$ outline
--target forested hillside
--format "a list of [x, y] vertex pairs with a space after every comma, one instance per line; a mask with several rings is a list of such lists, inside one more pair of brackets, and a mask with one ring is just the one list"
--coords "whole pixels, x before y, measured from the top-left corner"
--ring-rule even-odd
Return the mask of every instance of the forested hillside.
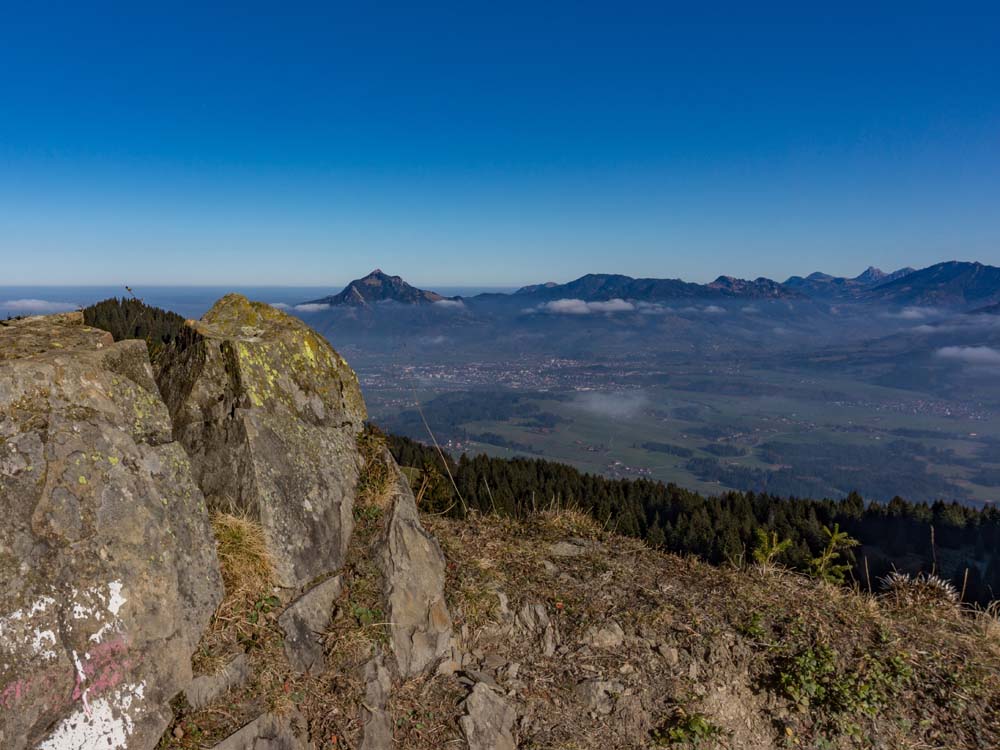
[[752, 492], [728, 492], [710, 498], [674, 485], [647, 480], [610, 479], [580, 472], [569, 466], [540, 459], [498, 459], [483, 455], [446, 459], [455, 484], [449, 479], [436, 449], [404, 437], [388, 436], [393, 454], [401, 466], [421, 469], [414, 490], [422, 488], [424, 508], [461, 517], [468, 508], [524, 518], [530, 511], [556, 507], [577, 507], [611, 529], [647, 540], [651, 545], [680, 553], [691, 553], [714, 563], [747, 560], [761, 544], [761, 532], [775, 532], [778, 542], [787, 541], [776, 560], [794, 569], [807, 570], [829, 542], [827, 530], [838, 527], [861, 544], [843, 552], [851, 566], [846, 577], [864, 589], [878, 590], [880, 578], [895, 570], [911, 573], [936, 573], [951, 580], [967, 602], [986, 603], [1000, 597], [1000, 511], [993, 507], [978, 509], [955, 503], [912, 503], [896, 496], [890, 503], [867, 503], [856, 492], [841, 501], [791, 498]]

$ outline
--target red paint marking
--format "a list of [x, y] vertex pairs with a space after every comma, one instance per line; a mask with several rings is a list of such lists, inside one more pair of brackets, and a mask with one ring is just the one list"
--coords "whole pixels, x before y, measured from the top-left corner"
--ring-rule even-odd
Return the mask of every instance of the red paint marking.
[[[80, 658], [83, 673], [82, 677], [78, 674], [74, 664], [67, 669], [50, 669], [33, 675], [31, 679], [18, 679], [0, 689], [0, 708], [11, 709], [28, 697], [29, 692], [33, 692], [32, 700], [38, 701], [42, 694], [52, 695], [56, 703], [65, 706], [81, 700], [86, 691], [88, 698], [97, 697], [121, 684], [129, 672], [139, 661], [130, 656], [126, 637], [121, 636], [94, 646]], [[69, 692], [62, 692], [59, 686], [70, 682], [73, 686]]]
[[119, 637], [95, 646], [81, 659], [84, 674], [82, 678], [77, 673], [71, 700], [75, 701], [80, 700], [86, 690], [89, 697], [96, 697], [120, 684], [133, 663], [128, 657], [127, 643], [123, 637]]
[[16, 704], [23, 697], [27, 694], [31, 687], [31, 681], [19, 679], [7, 685], [0, 694], [0, 705], [9, 708]]

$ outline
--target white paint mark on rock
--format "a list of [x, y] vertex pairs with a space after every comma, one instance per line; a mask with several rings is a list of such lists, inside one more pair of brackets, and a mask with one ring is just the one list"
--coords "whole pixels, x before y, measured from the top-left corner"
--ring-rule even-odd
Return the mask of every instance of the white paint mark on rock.
[[115, 691], [92, 702], [89, 707], [89, 712], [80, 709], [61, 721], [47, 738], [37, 746], [36, 750], [124, 750], [134, 728], [133, 705], [142, 701], [145, 687], [144, 682], [136, 685], [125, 685]]
[[56, 646], [56, 638], [54, 632], [50, 630], [35, 629], [32, 641], [32, 649], [34, 653], [47, 660], [52, 660], [57, 658], [57, 654], [52, 647]]

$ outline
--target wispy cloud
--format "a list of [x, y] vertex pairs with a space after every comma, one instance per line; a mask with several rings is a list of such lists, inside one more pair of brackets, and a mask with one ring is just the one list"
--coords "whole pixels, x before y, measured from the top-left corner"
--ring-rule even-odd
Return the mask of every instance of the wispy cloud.
[[618, 419], [631, 418], [639, 414], [649, 403], [648, 397], [643, 393], [612, 393], [586, 392], [578, 395], [573, 401], [573, 405], [583, 410], [599, 416]]
[[937, 350], [937, 355], [942, 358], [955, 360], [972, 365], [1000, 366], [1000, 350], [985, 346], [949, 346]]
[[11, 311], [27, 313], [50, 313], [71, 311], [78, 309], [78, 305], [74, 303], [60, 302], [29, 298], [4, 301], [0, 306]]
[[629, 312], [637, 310], [635, 304], [619, 298], [609, 300], [588, 302], [578, 299], [561, 299], [548, 302], [531, 309], [532, 312], [543, 312], [553, 314], [584, 315], [595, 313], [608, 313]]
[[664, 315], [673, 312], [673, 308], [662, 304], [642, 301], [637, 303], [637, 308], [641, 315]]
[[271, 306], [279, 309], [286, 310], [291, 308], [288, 304], [281, 302], [276, 302], [274, 303], [270, 303]]
[[909, 307], [904, 307], [901, 311], [893, 313], [888, 313], [887, 317], [897, 318], [904, 320], [924, 320], [930, 318], [941, 317], [944, 313], [939, 309], [932, 307], [927, 307], [911, 306]]
[[709, 305], [701, 307], [691, 305], [681, 308], [680, 312], [684, 313], [716, 315], [725, 314], [726, 312], [725, 308], [715, 305]]
[[293, 309], [299, 312], [309, 313], [318, 312], [330, 309], [330, 305], [325, 303], [305, 303], [301, 304], [295, 305]]
[[458, 310], [466, 308], [464, 302], [460, 300], [454, 300], [444, 299], [433, 302], [433, 305], [440, 309], [447, 309]]

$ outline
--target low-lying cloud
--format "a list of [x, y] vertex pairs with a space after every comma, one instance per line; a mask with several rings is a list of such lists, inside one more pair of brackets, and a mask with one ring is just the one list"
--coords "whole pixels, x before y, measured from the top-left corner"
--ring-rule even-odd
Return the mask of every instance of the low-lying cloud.
[[985, 346], [948, 346], [937, 350], [937, 355], [942, 358], [954, 360], [973, 365], [1000, 366], [1000, 350]]
[[715, 305], [709, 305], [701, 307], [690, 305], [681, 309], [680, 312], [685, 313], [700, 314], [719, 315], [724, 314], [727, 312], [725, 308]]
[[325, 303], [304, 303], [302, 304], [295, 305], [293, 309], [298, 312], [309, 313], [319, 312], [330, 309], [330, 305]]
[[602, 417], [619, 419], [636, 417], [649, 403], [649, 398], [642, 392], [626, 393], [615, 393], [585, 392], [577, 395], [573, 402], [574, 405], [582, 410]]
[[466, 308], [464, 302], [460, 300], [441, 299], [434, 302], [433, 304], [436, 308], [443, 309], [458, 310]]
[[637, 303], [637, 308], [641, 315], [664, 315], [673, 312], [673, 308], [662, 304], [642, 301]]
[[51, 313], [72, 311], [78, 309], [79, 305], [71, 303], [29, 298], [4, 301], [0, 306], [9, 310], [21, 313]]
[[555, 314], [584, 315], [595, 313], [608, 313], [631, 312], [636, 310], [635, 304], [619, 298], [605, 301], [595, 301], [589, 302], [579, 299], [561, 299], [544, 303], [533, 309], [533, 311]]
[[925, 320], [931, 318], [941, 317], [943, 314], [941, 310], [933, 307], [925, 307], [912, 306], [905, 307], [900, 311], [896, 313], [888, 313], [888, 317], [898, 318], [904, 320]]

